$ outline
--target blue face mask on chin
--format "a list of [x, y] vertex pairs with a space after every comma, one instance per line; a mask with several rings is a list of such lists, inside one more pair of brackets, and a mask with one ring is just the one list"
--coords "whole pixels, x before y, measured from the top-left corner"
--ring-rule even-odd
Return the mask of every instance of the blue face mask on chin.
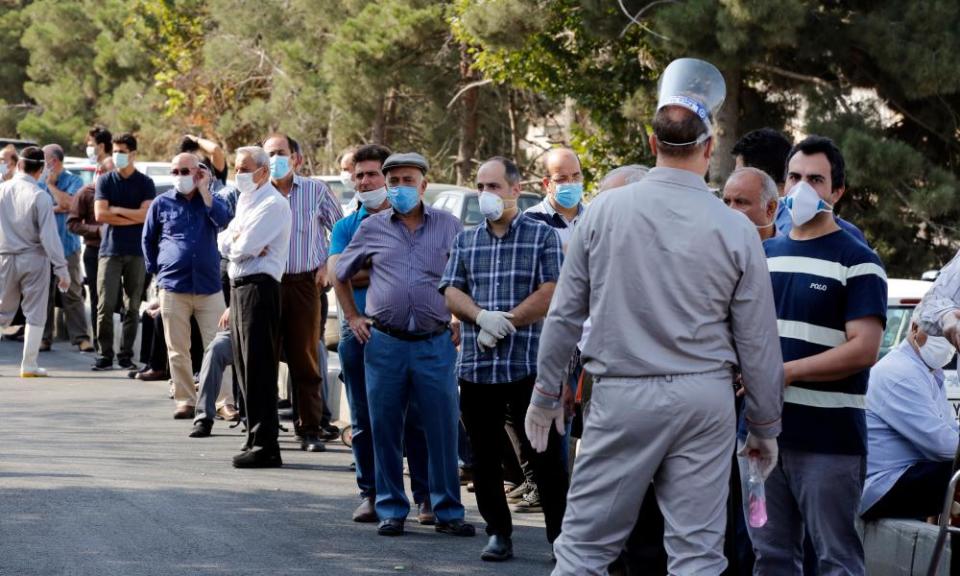
[[387, 193], [387, 198], [394, 210], [402, 214], [407, 214], [416, 207], [419, 202], [419, 191], [417, 187], [407, 186], [398, 186], [394, 187], [389, 187]]
[[575, 207], [581, 201], [583, 193], [583, 184], [580, 182], [574, 182], [570, 183], [556, 184], [555, 201], [565, 208], [569, 209]]

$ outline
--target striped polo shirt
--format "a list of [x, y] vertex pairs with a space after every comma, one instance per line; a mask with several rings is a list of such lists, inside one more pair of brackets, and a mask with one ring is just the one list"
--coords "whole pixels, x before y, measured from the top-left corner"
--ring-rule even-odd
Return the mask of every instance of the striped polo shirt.
[[[873, 316], [885, 323], [887, 295], [886, 275], [878, 255], [842, 229], [816, 239], [799, 241], [782, 234], [764, 243], [777, 309], [778, 326], [783, 360], [787, 362], [823, 353], [846, 342], [845, 324], [849, 321]], [[866, 455], [865, 405], [869, 370], [864, 370], [840, 380], [827, 382], [794, 382], [784, 390], [783, 430], [779, 438], [782, 447], [809, 452]]]

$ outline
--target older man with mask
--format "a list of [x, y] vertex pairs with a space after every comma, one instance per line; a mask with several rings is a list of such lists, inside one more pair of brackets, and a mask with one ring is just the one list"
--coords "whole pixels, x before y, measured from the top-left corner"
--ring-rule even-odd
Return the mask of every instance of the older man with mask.
[[[54, 201], [54, 210], [58, 231], [67, 261], [71, 284], [67, 291], [61, 294], [62, 307], [66, 321], [66, 327], [70, 341], [83, 352], [91, 352], [95, 349], [91, 343], [84, 311], [83, 284], [83, 274], [81, 270], [80, 238], [67, 228], [67, 219], [74, 197], [83, 185], [82, 179], [63, 169], [64, 151], [58, 144], [49, 144], [43, 148], [46, 169], [39, 183], [40, 188], [48, 192]], [[41, 351], [50, 350], [53, 338], [56, 279], [54, 275], [51, 282], [48, 302], [47, 317]]]
[[281, 301], [280, 324], [282, 350], [291, 374], [296, 417], [295, 432], [302, 438], [301, 447], [304, 451], [321, 452], [326, 449], [320, 437], [323, 402], [322, 378], [320, 374], [317, 343], [322, 338], [321, 303], [321, 290], [326, 289], [327, 277], [326, 269], [327, 251], [326, 233], [343, 215], [339, 203], [322, 181], [299, 176], [296, 172], [302, 160], [298, 149], [289, 137], [283, 134], [274, 134], [264, 140], [264, 150], [270, 158], [271, 184], [288, 200], [292, 217], [290, 244], [285, 270], [281, 283]]
[[562, 245], [566, 247], [584, 209], [582, 202], [583, 192], [583, 176], [579, 159], [575, 152], [568, 148], [554, 148], [547, 152], [542, 161], [544, 172], [542, 183], [546, 196], [542, 202], [527, 209], [525, 213], [534, 218], [543, 221], [556, 229], [561, 239]]
[[[672, 62], [664, 72], [650, 143], [658, 162], [641, 182], [600, 194], [574, 231], [540, 341], [537, 380], [526, 421], [526, 432], [535, 450], [544, 451], [551, 427], [563, 430], [562, 377], [588, 314], [601, 329], [593, 330], [583, 349], [584, 366], [596, 379], [563, 525], [563, 532], [554, 544], [557, 562], [553, 575], [604, 575], [629, 535], [651, 480], [666, 521], [665, 540], [670, 574], [720, 574], [727, 565], [722, 550], [727, 490], [736, 429], [731, 381], [734, 366], [739, 365], [747, 383], [747, 416], [751, 432], [746, 449], [768, 470], [776, 463], [783, 376], [771, 287], [761, 245], [753, 224], [724, 208], [703, 182], [713, 149], [712, 121], [723, 101], [725, 81], [715, 67], [700, 60], [682, 59]], [[644, 258], [626, 260], [615, 256], [644, 246]], [[644, 306], [637, 306], [636, 294], [644, 294]], [[703, 286], [711, 286], [709, 299], [704, 297]]]
[[[516, 423], [524, 420], [536, 377], [536, 352], [542, 320], [546, 313], [559, 275], [562, 253], [558, 234], [551, 227], [518, 212], [517, 203], [520, 193], [520, 172], [515, 163], [505, 158], [495, 157], [481, 165], [476, 176], [480, 210], [485, 217], [484, 224], [458, 235], [440, 286], [450, 311], [463, 321], [463, 340], [457, 365], [463, 418], [474, 451], [473, 471], [478, 505], [487, 525], [488, 543], [480, 555], [484, 561], [505, 561], [513, 556], [511, 517], [503, 488], [502, 433], [508, 411]], [[565, 508], [567, 473], [561, 457], [561, 434], [552, 433], [545, 454], [534, 454], [531, 462], [545, 511], [548, 541], [553, 542], [559, 534]], [[523, 433], [518, 440], [528, 446], [529, 442]]]
[[[386, 536], [402, 536], [409, 505], [403, 486], [402, 456], [404, 423], [410, 403], [417, 404], [427, 440], [430, 496], [438, 532], [461, 536], [474, 536], [474, 527], [464, 521], [464, 509], [460, 501], [458, 470], [458, 395], [454, 370], [459, 327], [451, 329], [450, 314], [437, 288], [457, 234], [463, 229], [458, 219], [449, 214], [429, 207], [422, 200], [427, 184], [428, 161], [417, 153], [391, 155], [382, 165], [388, 184], [387, 198], [392, 208], [366, 218], [336, 264], [337, 281], [346, 282], [364, 267], [370, 271], [365, 313], [350, 313], [347, 318], [354, 336], [367, 344], [365, 350], [366, 380], [374, 444], [376, 471], [376, 510], [381, 522], [377, 533]], [[340, 292], [341, 301], [352, 301], [352, 292]], [[357, 310], [348, 304], [345, 313]]]
[[173, 158], [171, 173], [175, 180], [174, 189], [157, 197], [148, 210], [142, 237], [142, 245], [147, 272], [156, 276], [169, 364], [174, 383], [176, 408], [174, 419], [193, 419], [197, 400], [191, 357], [191, 316], [196, 320], [205, 349], [216, 333], [219, 320], [225, 309], [219, 274], [219, 254], [217, 250], [217, 235], [220, 228], [228, 223], [229, 215], [225, 203], [209, 191], [210, 175], [199, 168], [199, 158], [191, 153], [182, 153]]
[[23, 312], [26, 318], [26, 325], [20, 377], [42, 377], [48, 374], [36, 364], [47, 308], [48, 288], [51, 263], [58, 280], [58, 287], [62, 292], [69, 287], [71, 281], [58, 234], [50, 196], [38, 189], [37, 180], [44, 169], [44, 154], [39, 148], [31, 146], [24, 149], [17, 166], [18, 170], [14, 178], [0, 185], [0, 327], [8, 326], [16, 313], [22, 298]]
[[[328, 270], [344, 316], [338, 348], [342, 368], [341, 372], [351, 413], [352, 447], [356, 468], [357, 483], [360, 490], [361, 502], [353, 513], [353, 520], [357, 522], [376, 522], [378, 518], [375, 506], [376, 488], [376, 470], [365, 374], [364, 355], [366, 344], [353, 333], [346, 319], [364, 314], [370, 275], [369, 269], [362, 269], [346, 282], [338, 281], [335, 271], [337, 260], [350, 243], [363, 221], [373, 215], [392, 208], [387, 199], [386, 181], [381, 167], [392, 153], [387, 147], [371, 143], [351, 152], [359, 208], [336, 223], [332, 232]], [[406, 416], [404, 446], [410, 470], [410, 481], [415, 501], [418, 506], [418, 519], [422, 525], [434, 522], [427, 479], [427, 452], [424, 434], [415, 410], [410, 408]], [[345, 292], [352, 292], [352, 298], [344, 297]]]
[[953, 470], [953, 461], [960, 436], [956, 419], [944, 387], [944, 368], [953, 358], [956, 352], [951, 343], [943, 337], [930, 336], [923, 332], [914, 318], [907, 338], [895, 349], [891, 351], [871, 369], [867, 391], [867, 406], [866, 417], [868, 442], [867, 473], [860, 508], [861, 517], [868, 520], [880, 518], [908, 518], [921, 519], [939, 514], [943, 505], [943, 497]]
[[16, 148], [11, 144], [9, 144], [0, 150], [0, 182], [8, 181], [12, 179], [16, 171], [17, 165], [19, 159]]
[[762, 242], [776, 235], [775, 218], [779, 204], [777, 186], [773, 179], [761, 170], [747, 167], [735, 170], [728, 178], [723, 188], [723, 202], [729, 207], [744, 214], [756, 227]]
[[283, 466], [278, 442], [279, 424], [277, 409], [281, 302], [280, 284], [286, 263], [290, 242], [292, 216], [289, 202], [270, 184], [270, 158], [261, 147], [243, 147], [236, 150], [235, 167], [237, 187], [240, 193], [235, 217], [218, 238], [218, 251], [229, 260], [228, 272], [231, 283], [231, 303], [229, 317], [234, 356], [234, 368], [244, 397], [247, 419], [247, 437], [242, 453], [233, 458], [233, 466], [239, 468], [265, 468]]

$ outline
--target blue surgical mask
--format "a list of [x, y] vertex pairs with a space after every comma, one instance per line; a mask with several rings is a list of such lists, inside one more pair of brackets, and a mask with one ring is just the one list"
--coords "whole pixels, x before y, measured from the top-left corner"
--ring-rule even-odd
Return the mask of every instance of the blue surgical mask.
[[579, 182], [556, 184], [555, 201], [563, 207], [569, 209], [576, 206], [580, 203], [583, 193], [583, 184]]
[[275, 180], [279, 180], [287, 176], [291, 170], [289, 156], [274, 155], [270, 159], [270, 163], [271, 179]]
[[129, 156], [127, 153], [113, 152], [113, 160], [115, 165], [117, 169], [123, 169], [129, 166]]
[[402, 214], [407, 214], [416, 207], [419, 202], [419, 191], [417, 187], [407, 186], [388, 187], [387, 198], [394, 210]]

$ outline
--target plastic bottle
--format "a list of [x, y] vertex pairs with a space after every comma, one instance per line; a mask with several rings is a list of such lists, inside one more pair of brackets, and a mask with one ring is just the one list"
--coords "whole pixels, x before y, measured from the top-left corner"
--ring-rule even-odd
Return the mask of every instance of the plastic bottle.
[[760, 466], [759, 459], [753, 457], [748, 458], [749, 474], [747, 486], [748, 498], [748, 522], [751, 527], [756, 528], [763, 527], [767, 521], [767, 515], [764, 484], [764, 481], [760, 472]]

